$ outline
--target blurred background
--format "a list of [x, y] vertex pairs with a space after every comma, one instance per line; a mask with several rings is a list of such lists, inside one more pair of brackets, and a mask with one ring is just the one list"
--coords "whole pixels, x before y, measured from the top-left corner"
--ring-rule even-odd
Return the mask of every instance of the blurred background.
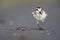
[[[25, 37], [26, 38], [26, 40], [60, 40], [60, 31], [59, 30], [60, 30], [60, 1], [59, 0], [0, 0], [0, 40], [24, 40], [24, 39], [20, 39], [20, 38], [22, 34], [25, 35], [25, 36], [22, 36], [22, 37]], [[41, 31], [25, 31], [25, 32], [18, 32], [15, 30], [18, 26], [23, 25], [24, 27], [29, 27], [29, 28], [37, 28], [37, 25], [36, 25], [36, 20], [33, 18], [33, 16], [32, 16], [32, 11], [34, 11], [36, 7], [38, 7], [39, 6], [42, 7], [47, 12], [48, 16], [45, 21], [41, 26], [41, 27], [49, 30], [51, 34], [48, 36], [48, 35], [47, 36], [45, 32], [41, 33]], [[27, 37], [25, 37], [26, 35]], [[29, 37], [27, 38], [27, 37]]]

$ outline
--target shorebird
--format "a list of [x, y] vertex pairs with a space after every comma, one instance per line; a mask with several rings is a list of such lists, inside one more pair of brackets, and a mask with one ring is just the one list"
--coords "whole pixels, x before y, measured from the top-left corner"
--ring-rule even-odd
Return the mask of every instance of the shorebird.
[[48, 15], [41, 7], [37, 7], [35, 11], [32, 12], [33, 16], [37, 21], [36, 21], [39, 28], [30, 28], [22, 27], [18, 27], [16, 30], [24, 31], [29, 30], [45, 30], [47, 32], [49, 31], [44, 29], [45, 28], [41, 28], [39, 24], [42, 23], [44, 23], [44, 21]]
[[39, 27], [39, 30], [44, 30], [44, 29], [40, 27], [39, 23], [44, 23], [44, 21], [48, 15], [41, 7], [37, 7], [35, 11], [32, 12], [34, 18], [36, 19], [38, 27]]

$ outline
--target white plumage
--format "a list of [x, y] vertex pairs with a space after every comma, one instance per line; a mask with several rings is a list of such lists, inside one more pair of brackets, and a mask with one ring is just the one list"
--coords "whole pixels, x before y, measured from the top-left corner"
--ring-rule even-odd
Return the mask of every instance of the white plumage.
[[37, 24], [39, 24], [39, 22], [44, 22], [45, 18], [47, 17], [47, 13], [43, 10], [41, 10], [43, 9], [39, 7], [35, 9], [37, 10], [33, 12], [32, 11], [33, 17], [37, 20]]

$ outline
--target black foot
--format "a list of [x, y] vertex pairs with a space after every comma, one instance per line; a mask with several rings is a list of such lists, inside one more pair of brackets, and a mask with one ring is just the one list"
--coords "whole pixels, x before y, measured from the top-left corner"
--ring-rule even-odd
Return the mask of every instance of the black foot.
[[46, 29], [40, 28], [38, 29], [40, 30], [44, 30]]
[[42, 31], [48, 32], [48, 30], [41, 28], [38, 29]]

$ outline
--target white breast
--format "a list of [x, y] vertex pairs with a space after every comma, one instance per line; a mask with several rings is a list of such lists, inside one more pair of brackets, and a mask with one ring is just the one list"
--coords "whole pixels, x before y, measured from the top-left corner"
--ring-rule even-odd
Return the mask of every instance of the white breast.
[[33, 16], [36, 20], [41, 21], [43, 22], [45, 19], [47, 15], [48, 14], [44, 11], [42, 11], [42, 15], [39, 13], [34, 14], [36, 13], [34, 12], [32, 12]]

